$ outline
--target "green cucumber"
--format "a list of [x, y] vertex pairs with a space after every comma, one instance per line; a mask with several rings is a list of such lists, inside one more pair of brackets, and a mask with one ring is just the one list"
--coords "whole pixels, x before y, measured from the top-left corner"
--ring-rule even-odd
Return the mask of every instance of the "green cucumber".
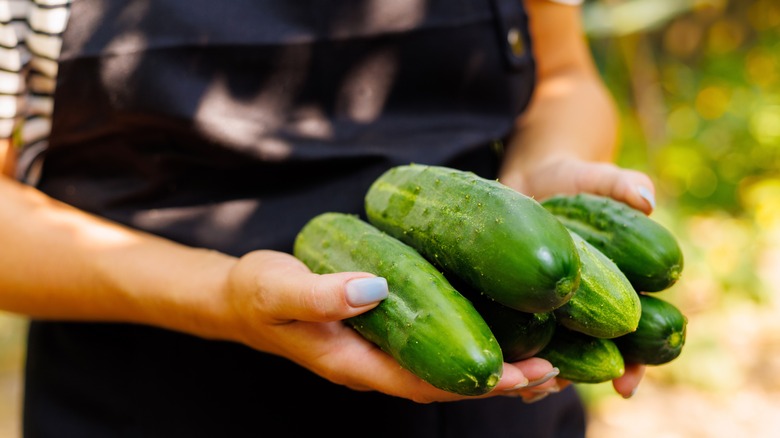
[[389, 296], [373, 309], [345, 320], [360, 334], [397, 360], [400, 365], [437, 388], [463, 395], [482, 395], [493, 389], [502, 376], [503, 360], [500, 346], [484, 320], [469, 300], [453, 288], [441, 272], [411, 247], [378, 230], [356, 216], [339, 213], [323, 213], [310, 220], [299, 232], [295, 240], [293, 254], [317, 274], [350, 271], [365, 271], [386, 278], [389, 288]]
[[614, 340], [610, 339], [592, 337], [582, 333], [570, 330], [559, 324], [551, 341], [537, 356], [548, 360], [551, 364], [559, 369], [558, 378], [578, 383], [599, 383], [615, 379], [625, 373], [625, 362]]
[[559, 195], [542, 201], [542, 205], [555, 215], [568, 228], [577, 233], [600, 250], [617, 264], [638, 292], [654, 292], [666, 289], [673, 285], [680, 277], [684, 264], [683, 254], [677, 240], [669, 230], [639, 211], [611, 198], [582, 193], [575, 195]]
[[522, 312], [503, 305], [482, 294], [469, 294], [464, 291], [462, 293], [473, 302], [475, 307], [486, 322], [495, 336], [502, 350], [504, 361], [509, 362], [517, 362], [534, 356], [549, 343], [556, 329], [557, 324], [553, 312], [537, 313]]
[[658, 297], [641, 294], [640, 298], [642, 307], [642, 312], [637, 329], [633, 332], [615, 339], [617, 345], [627, 363], [638, 363], [648, 365], [660, 365], [670, 362], [680, 355], [686, 340], [687, 318], [675, 305]]
[[581, 278], [579, 288], [568, 302], [554, 311], [558, 322], [568, 328], [592, 336], [602, 338], [615, 338], [634, 331], [637, 327], [642, 312], [639, 296], [621, 270], [599, 250], [575, 233], [570, 232], [578, 250], [581, 264]]
[[580, 262], [572, 240], [566, 229], [536, 201], [494, 180], [488, 180], [469, 172], [438, 166], [411, 164], [390, 169], [374, 181], [365, 197], [366, 214], [370, 223], [411, 246], [447, 273], [460, 277], [476, 290], [482, 291], [501, 304], [528, 313], [544, 313], [559, 307], [569, 300], [579, 284]]

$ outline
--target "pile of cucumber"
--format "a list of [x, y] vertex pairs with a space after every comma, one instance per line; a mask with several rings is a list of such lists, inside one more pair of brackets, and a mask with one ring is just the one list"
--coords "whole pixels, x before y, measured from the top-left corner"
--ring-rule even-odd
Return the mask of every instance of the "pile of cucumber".
[[558, 377], [576, 382], [597, 383], [613, 379], [623, 374], [626, 362], [659, 365], [677, 358], [685, 342], [687, 318], [672, 304], [651, 295], [675, 284], [683, 268], [683, 255], [672, 233], [643, 214], [609, 198], [583, 194], [550, 198], [540, 203], [493, 180], [484, 179], [472, 173], [445, 167], [412, 164], [392, 168], [375, 180], [364, 197], [367, 222], [354, 215], [330, 212], [314, 217], [298, 232], [293, 254], [315, 272], [366, 271], [387, 278], [390, 296], [371, 311], [346, 320], [356, 331], [395, 358], [405, 368], [440, 389], [464, 395], [481, 395], [493, 389], [501, 377], [503, 364], [535, 356], [546, 358], [561, 371]]

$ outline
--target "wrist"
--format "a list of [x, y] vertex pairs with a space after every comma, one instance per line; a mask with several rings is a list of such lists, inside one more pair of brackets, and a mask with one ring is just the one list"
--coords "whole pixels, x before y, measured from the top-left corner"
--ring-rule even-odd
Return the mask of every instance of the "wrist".
[[[230, 273], [238, 259], [213, 250], [197, 249], [198, 258], [182, 277], [186, 282], [173, 304], [175, 309], [181, 310], [179, 327], [171, 327], [197, 336], [209, 339], [230, 340], [237, 340], [233, 329], [232, 331], [233, 311], [230, 303], [229, 282]], [[189, 275], [188, 279], [183, 278]]]
[[103, 258], [104, 262], [98, 268], [100, 283], [106, 297], [113, 296], [103, 310], [97, 309], [99, 313], [112, 320], [144, 324], [181, 332], [209, 339], [228, 339], [229, 335], [226, 323], [231, 318], [225, 292], [228, 275], [236, 259], [216, 251], [182, 246], [166, 240], [152, 237], [135, 246], [126, 247], [121, 251], [112, 251]]

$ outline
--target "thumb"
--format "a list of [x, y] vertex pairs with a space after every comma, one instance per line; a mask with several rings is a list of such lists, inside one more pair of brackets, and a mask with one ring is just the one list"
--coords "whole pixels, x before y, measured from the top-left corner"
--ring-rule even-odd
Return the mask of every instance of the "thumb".
[[296, 287], [287, 289], [289, 294], [284, 302], [278, 303], [283, 307], [278, 311], [291, 319], [313, 322], [326, 322], [345, 319], [362, 313], [374, 308], [389, 295], [387, 280], [383, 277], [369, 276], [370, 274], [359, 272], [342, 272], [338, 273], [306, 276], [305, 282], [309, 282], [309, 285], [300, 284]]
[[342, 272], [326, 274], [315, 274], [299, 260], [289, 254], [266, 250], [257, 250], [249, 253], [240, 258], [230, 275], [231, 289], [235, 295], [232, 301], [241, 314], [251, 314], [250, 319], [259, 318], [270, 322], [283, 323], [294, 321], [327, 322], [342, 320], [359, 314], [371, 309], [388, 296], [387, 280], [367, 272]]

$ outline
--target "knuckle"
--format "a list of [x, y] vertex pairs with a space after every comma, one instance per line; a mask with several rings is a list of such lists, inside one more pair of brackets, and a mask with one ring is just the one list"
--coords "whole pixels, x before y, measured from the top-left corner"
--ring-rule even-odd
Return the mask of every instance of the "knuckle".
[[323, 320], [330, 320], [339, 314], [337, 309], [333, 306], [328, 285], [323, 282], [321, 276], [313, 282], [307, 293], [301, 294], [301, 305], [309, 311], [312, 315], [316, 315]]

